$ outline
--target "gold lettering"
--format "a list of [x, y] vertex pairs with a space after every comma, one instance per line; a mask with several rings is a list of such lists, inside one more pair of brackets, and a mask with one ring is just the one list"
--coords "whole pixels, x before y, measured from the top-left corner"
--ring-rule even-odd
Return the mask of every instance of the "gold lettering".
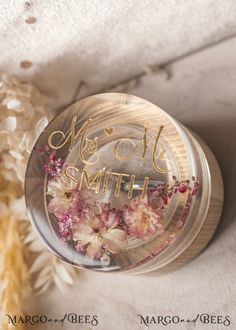
[[109, 180], [111, 173], [110, 172], [106, 172], [105, 174], [103, 188], [103, 193], [105, 194], [107, 191]]
[[77, 171], [75, 172], [79, 173], [79, 169], [75, 167], [71, 166], [67, 166], [64, 171], [65, 176], [71, 180], [74, 184], [73, 186], [69, 186], [69, 187], [64, 186], [65, 188], [72, 189], [76, 188], [78, 184], [78, 181], [75, 176], [71, 174], [70, 170]]
[[131, 199], [132, 197], [133, 191], [136, 190], [142, 191], [142, 197], [144, 198], [147, 193], [148, 186], [149, 182], [149, 177], [145, 177], [144, 180], [144, 182], [143, 187], [135, 187], [135, 175], [131, 175], [130, 184], [130, 186], [128, 194], [128, 199]]
[[86, 138], [87, 147], [86, 149], [88, 153], [89, 154], [93, 154], [98, 150], [98, 146], [97, 137], [95, 139], [91, 140]]
[[118, 197], [120, 195], [121, 185], [123, 181], [123, 177], [129, 177], [130, 175], [122, 173], [110, 172], [106, 172], [105, 174], [103, 188], [103, 193], [106, 193], [108, 186], [110, 176], [117, 176], [117, 178], [115, 190], [115, 197]]
[[71, 135], [71, 143], [69, 149], [70, 152], [73, 148], [75, 144], [77, 138], [80, 134], [83, 129], [84, 126], [86, 126], [86, 128], [89, 124], [91, 120], [90, 119], [84, 123], [84, 125], [83, 124], [81, 128], [77, 133], [77, 135], [75, 131], [77, 118], [78, 117], [74, 116], [71, 123], [71, 130], [69, 135]]
[[[152, 156], [152, 160], [153, 166], [156, 171], [160, 173], [166, 173], [170, 171], [171, 170], [167, 170], [162, 168], [158, 165], [157, 160], [158, 157], [156, 155], [158, 142], [163, 129], [164, 129], [164, 126], [161, 126], [158, 132], [155, 140], [153, 152]], [[164, 150], [162, 150], [161, 152], [161, 156], [162, 158], [164, 154]]]
[[101, 181], [101, 179], [104, 174], [103, 172], [97, 172], [91, 179], [88, 174], [88, 173], [84, 168], [82, 171], [81, 178], [79, 186], [79, 190], [81, 190], [83, 182], [85, 177], [85, 181], [87, 189], [93, 189], [93, 185], [95, 184], [95, 192], [98, 193], [99, 193]]
[[104, 176], [102, 193], [106, 193], [107, 192], [109, 181], [110, 176], [114, 176], [117, 178], [115, 188], [114, 196], [117, 197], [120, 195], [121, 187], [122, 183], [127, 181], [123, 181], [123, 177], [130, 177], [129, 187], [128, 194], [128, 198], [131, 199], [133, 194], [134, 190], [142, 191], [142, 197], [144, 197], [147, 193], [149, 181], [149, 177], [145, 177], [143, 182], [143, 186], [135, 184], [135, 175], [131, 175], [123, 173], [113, 172], [96, 172], [93, 176], [89, 176], [87, 170], [83, 169], [81, 172], [81, 176], [79, 176], [80, 170], [73, 166], [68, 166], [64, 169], [63, 174], [66, 178], [70, 179], [70, 182], [64, 181], [67, 185], [63, 184], [64, 188], [69, 190], [74, 189], [77, 187], [81, 190], [84, 183], [85, 183], [87, 189], [93, 190], [98, 194], [100, 190], [101, 186], [102, 178]]
[[[70, 137], [70, 133], [66, 139], [65, 138], [65, 134], [61, 131], [55, 131], [51, 133], [48, 138], [48, 143], [49, 147], [56, 150], [61, 148], [66, 144]], [[62, 136], [62, 139], [65, 139], [63, 143], [57, 146], [54, 145], [52, 141], [53, 137], [58, 134]]]
[[148, 123], [146, 123], [144, 127], [144, 133], [142, 141], [143, 141], [143, 152], [142, 157], [144, 160], [148, 146], [147, 137]]
[[[48, 145], [53, 149], [57, 149], [55, 150], [62, 148], [70, 139], [70, 143], [69, 150], [70, 152], [74, 147], [78, 138], [79, 138], [80, 135], [80, 139], [79, 144], [80, 142], [79, 151], [80, 159], [84, 164], [88, 164], [90, 165], [95, 164], [98, 160], [98, 155], [97, 158], [94, 162], [90, 162], [86, 160], [84, 156], [84, 152], [87, 152], [89, 154], [93, 154], [98, 150], [98, 146], [97, 139], [91, 140], [86, 138], [85, 135], [90, 123], [91, 123], [92, 119], [88, 119], [82, 126], [78, 132], [76, 134], [76, 124], [77, 118], [78, 117], [74, 116], [71, 122], [71, 126], [70, 131], [67, 137], [63, 131], [55, 131], [50, 134], [48, 140]], [[64, 141], [60, 144], [56, 145], [52, 141], [57, 137], [60, 141], [60, 136], [63, 140]]]
[[131, 175], [121, 173], [111, 172], [110, 174], [118, 177], [117, 178], [117, 179], [115, 191], [115, 197], [118, 197], [120, 193], [121, 185], [121, 184], [123, 181], [123, 177], [128, 177]]
[[95, 152], [96, 150], [97, 152], [97, 139], [95, 138], [94, 140], [90, 140], [86, 138], [85, 137], [86, 132], [90, 123], [92, 119], [87, 120], [85, 123], [81, 128], [80, 133], [81, 131], [80, 147], [79, 152], [80, 160], [85, 164], [90, 165], [95, 164], [98, 160], [98, 154], [96, 160], [92, 162], [85, 160], [84, 156], [84, 152], [86, 151], [90, 154]]
[[[69, 150], [70, 151], [74, 145], [75, 139], [75, 127], [77, 119], [77, 117], [75, 116], [72, 118], [70, 132], [66, 139], [65, 133], [62, 131], [55, 131], [50, 134], [48, 140], [48, 145], [53, 149], [57, 149], [55, 150], [62, 148], [69, 140], [71, 137], [71, 144]], [[52, 141], [54, 136], [57, 136], [55, 135], [60, 135], [64, 141], [60, 144], [56, 146], [57, 145], [54, 145]], [[80, 132], [79, 130], [78, 135]], [[60, 140], [60, 137], [59, 138]]]

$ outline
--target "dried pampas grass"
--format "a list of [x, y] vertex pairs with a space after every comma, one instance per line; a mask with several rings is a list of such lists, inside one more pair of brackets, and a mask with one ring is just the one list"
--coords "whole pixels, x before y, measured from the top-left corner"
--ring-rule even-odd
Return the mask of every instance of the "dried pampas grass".
[[[30, 288], [28, 268], [24, 259], [24, 250], [20, 236], [20, 227], [17, 221], [12, 215], [1, 218], [0, 223], [0, 231], [1, 235], [0, 246], [0, 270], [1, 292], [0, 308], [3, 315], [8, 314], [12, 316], [22, 316], [24, 303]], [[12, 325], [8, 324], [6, 318], [4, 318], [3, 325], [3, 330], [7, 329], [11, 329]], [[18, 329], [24, 329], [24, 325], [19, 325]]]
[[77, 273], [76, 269], [64, 262], [60, 259], [50, 253], [41, 242], [30, 227], [27, 235], [24, 242], [31, 254], [37, 254], [30, 268], [29, 272], [33, 279], [33, 287], [35, 291], [38, 295], [44, 293], [51, 285], [55, 284], [62, 293], [64, 293], [66, 285], [72, 286]]
[[[30, 286], [28, 268], [25, 262], [25, 255], [24, 246], [22, 240], [22, 229], [21, 222], [19, 222], [12, 211], [11, 204], [13, 200], [17, 200], [19, 195], [21, 192], [21, 188], [19, 185], [8, 182], [0, 176], [0, 232], [1, 236], [0, 243], [0, 288], [1, 292], [0, 307], [2, 314], [6, 314], [19, 316], [23, 314], [23, 310], [24, 302], [30, 290]], [[11, 325], [7, 323], [7, 318], [3, 317], [2, 329], [6, 330], [11, 329]], [[23, 330], [23, 324], [18, 328]]]
[[[70, 266], [65, 264], [50, 253], [38, 239], [33, 232], [27, 217], [25, 203], [23, 193], [23, 182], [27, 161], [35, 141], [48, 122], [47, 109], [48, 103], [48, 99], [43, 95], [33, 86], [14, 77], [5, 74], [1, 76], [0, 87], [0, 233], [1, 237], [0, 242], [0, 311], [2, 315], [7, 314], [20, 316], [23, 312], [24, 300], [26, 295], [29, 291], [31, 280], [33, 287], [39, 294], [45, 292], [52, 284], [56, 284], [59, 289], [63, 292], [65, 284], [72, 285], [76, 274], [76, 270]], [[1, 329], [7, 330], [11, 328], [4, 317]], [[17, 329], [23, 329], [23, 325], [19, 325]], [[26, 261], [25, 254], [30, 256]]]

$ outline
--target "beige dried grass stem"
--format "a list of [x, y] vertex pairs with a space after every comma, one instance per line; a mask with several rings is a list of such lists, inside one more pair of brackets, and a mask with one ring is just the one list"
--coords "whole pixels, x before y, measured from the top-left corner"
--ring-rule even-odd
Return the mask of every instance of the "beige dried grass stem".
[[[4, 214], [0, 214], [0, 233], [1, 237], [0, 244], [0, 292], [1, 290], [0, 306], [1, 314], [3, 315], [1, 329], [6, 330], [10, 330], [14, 326], [10, 323], [8, 323], [8, 318], [5, 314], [18, 317], [23, 316], [23, 309], [25, 298], [29, 290], [29, 281], [28, 270], [24, 258], [24, 246], [22, 241], [21, 224], [11, 213], [9, 206], [11, 199], [16, 198], [15, 194], [18, 190], [16, 186], [13, 191], [13, 186], [7, 184], [4, 180], [0, 180], [0, 186], [1, 192], [0, 197], [0, 201], [5, 204], [8, 209]], [[20, 323], [19, 324], [16, 329], [24, 329], [24, 325]]]

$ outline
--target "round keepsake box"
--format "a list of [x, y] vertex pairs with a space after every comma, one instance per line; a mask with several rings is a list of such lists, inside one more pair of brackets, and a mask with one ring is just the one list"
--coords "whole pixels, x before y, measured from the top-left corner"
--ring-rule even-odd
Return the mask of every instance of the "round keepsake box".
[[223, 201], [223, 187], [221, 175], [218, 165], [211, 151], [200, 138], [157, 106], [143, 99], [130, 95], [115, 93], [106, 93], [88, 97], [70, 106], [57, 116], [46, 128], [40, 136], [32, 152], [28, 165], [25, 183], [26, 202], [32, 224], [39, 235], [51, 251], [64, 260], [77, 267], [99, 271], [118, 271], [136, 273], [142, 273], [154, 270], [164, 271], [172, 269], [187, 262], [195, 256], [206, 246], [216, 229], [221, 213]]

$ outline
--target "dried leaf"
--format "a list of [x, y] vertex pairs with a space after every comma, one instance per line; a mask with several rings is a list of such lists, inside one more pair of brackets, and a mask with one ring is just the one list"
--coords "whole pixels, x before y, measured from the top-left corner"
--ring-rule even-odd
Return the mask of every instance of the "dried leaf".
[[70, 285], [74, 284], [73, 283], [73, 280], [71, 276], [65, 267], [65, 266], [59, 263], [56, 266], [56, 272], [58, 276], [59, 276], [61, 280]]
[[63, 283], [60, 279], [56, 274], [54, 274], [53, 279], [56, 285], [63, 294], [65, 291], [64, 287], [62, 283]]
[[8, 117], [4, 119], [3, 118], [0, 124], [0, 132], [3, 133], [14, 132], [16, 128], [17, 123], [16, 118], [15, 116], [10, 116]]
[[3, 101], [3, 104], [6, 105], [6, 106], [8, 110], [12, 110], [18, 112], [22, 111], [21, 103], [19, 99], [11, 97]]
[[42, 285], [41, 289], [37, 289], [36, 294], [38, 296], [42, 295], [50, 286], [52, 283], [49, 281], [48, 281]]
[[48, 118], [45, 116], [41, 117], [43, 118], [39, 118], [41, 119], [37, 122], [35, 128], [36, 134], [38, 137], [47, 125], [48, 123]]
[[40, 252], [44, 250], [45, 250], [45, 248], [43, 244], [42, 244], [40, 240], [36, 240], [32, 242], [28, 245], [28, 249], [33, 252]]
[[[42, 252], [42, 253], [38, 255], [30, 269], [30, 274], [34, 274], [32, 273], [40, 271], [43, 267], [44, 265], [46, 268], [47, 262], [51, 261], [50, 260], [50, 255], [46, 252], [47, 253]], [[41, 277], [42, 275], [42, 270], [41, 272]]]
[[37, 239], [36, 235], [31, 226], [30, 225], [30, 230], [28, 234], [26, 236], [24, 240], [24, 244], [28, 244], [36, 240]]
[[34, 289], [36, 289], [36, 290], [44, 286], [49, 282], [50, 284], [49, 279], [50, 281], [49, 275], [46, 275], [38, 277], [35, 283], [34, 284]]

